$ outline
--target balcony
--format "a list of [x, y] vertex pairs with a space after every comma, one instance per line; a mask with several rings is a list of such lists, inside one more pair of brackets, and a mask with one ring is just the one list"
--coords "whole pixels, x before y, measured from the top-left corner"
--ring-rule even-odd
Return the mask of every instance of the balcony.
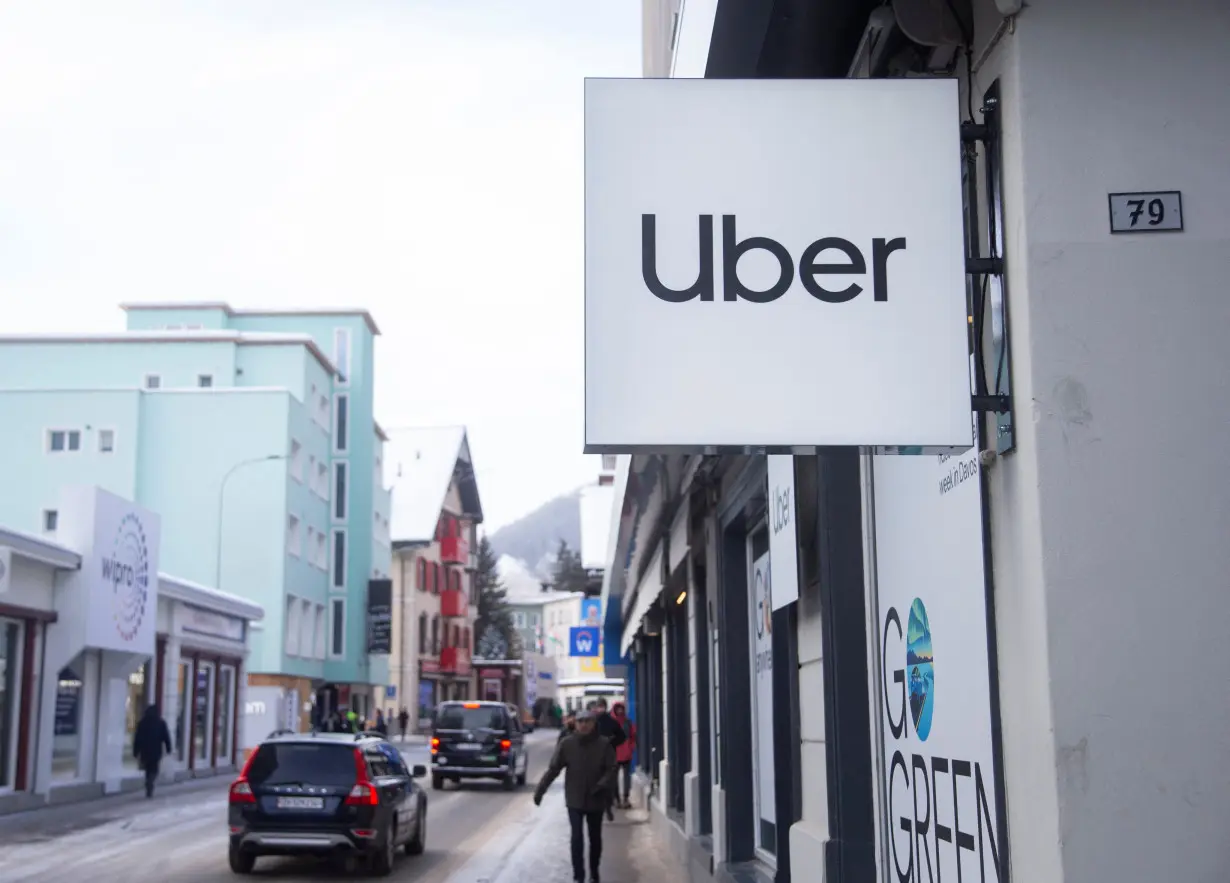
[[462, 676], [468, 676], [471, 672], [471, 663], [469, 651], [456, 647], [445, 647], [440, 650], [439, 671], [444, 674], [450, 674]]
[[458, 589], [452, 589], [441, 592], [440, 597], [440, 613], [443, 618], [467, 618], [469, 613], [469, 602], [465, 591]]
[[468, 566], [470, 558], [470, 551], [468, 539], [458, 536], [446, 536], [440, 539], [440, 556], [442, 564], [449, 565]]

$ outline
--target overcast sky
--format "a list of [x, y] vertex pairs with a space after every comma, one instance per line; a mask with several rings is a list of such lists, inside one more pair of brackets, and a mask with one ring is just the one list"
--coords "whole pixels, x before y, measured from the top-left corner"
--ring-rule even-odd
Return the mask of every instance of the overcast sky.
[[385, 335], [377, 343], [377, 418], [386, 425], [468, 424], [489, 530], [596, 476], [596, 459], [582, 456], [582, 89], [584, 77], [639, 75], [639, 0], [108, 0], [0, 2], [0, 327], [7, 331], [105, 331], [123, 328], [123, 300], [222, 299], [237, 307], [363, 306], [371, 310]]

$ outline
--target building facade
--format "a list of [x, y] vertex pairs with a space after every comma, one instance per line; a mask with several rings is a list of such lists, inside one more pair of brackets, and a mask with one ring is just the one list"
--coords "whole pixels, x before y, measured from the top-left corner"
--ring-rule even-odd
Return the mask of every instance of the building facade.
[[251, 625], [263, 617], [263, 609], [250, 601], [159, 572], [161, 524], [157, 514], [93, 486], [67, 486], [55, 504], [63, 519], [62, 542], [7, 528], [0, 529], [0, 813], [139, 789], [144, 779], [131, 750], [137, 723], [149, 704], [158, 706], [172, 733], [172, 749], [161, 771], [164, 780], [232, 773], [244, 756], [241, 734]]
[[393, 623], [390, 690], [385, 690], [381, 701], [386, 710], [405, 707], [420, 730], [429, 727], [436, 703], [451, 699], [469, 699], [476, 695], [472, 659], [475, 649], [474, 625], [477, 615], [475, 588], [477, 528], [484, 517], [464, 426], [392, 430], [384, 469], [392, 492], [393, 516], [390, 531], [393, 559]]
[[16, 490], [0, 500], [0, 519], [55, 540], [59, 527], [55, 501], [63, 484], [89, 482], [160, 512], [165, 526], [164, 561], [183, 578], [258, 602], [270, 613], [253, 636], [252, 683], [297, 692], [301, 726], [307, 726], [313, 701], [337, 694], [332, 685], [344, 684], [360, 707], [374, 685], [386, 682], [386, 658], [366, 653], [367, 582], [390, 571], [386, 537], [380, 535], [390, 510], [388, 495], [372, 480], [382, 441], [371, 414], [373, 322], [362, 312], [285, 313], [235, 310], [222, 303], [126, 305], [129, 331], [113, 334], [11, 336], [0, 338], [0, 400], [10, 418], [0, 436], [8, 486]]
[[[773, 463], [763, 455], [638, 454], [624, 458], [617, 478], [616, 533], [605, 589], [609, 673], [625, 670], [636, 698], [641, 766], [656, 820], [693, 879], [912, 881], [946, 878], [1035, 881], [1221, 879], [1224, 852], [1217, 834], [1230, 820], [1225, 744], [1204, 736], [1225, 726], [1212, 649], [1230, 621], [1219, 589], [1229, 568], [1225, 484], [1219, 448], [1191, 441], [1218, 435], [1230, 407], [1223, 385], [1230, 317], [1218, 292], [1230, 265], [1230, 213], [1216, 196], [1230, 186], [1219, 146], [1230, 129], [1230, 110], [1214, 93], [1230, 65], [1224, 49], [1230, 9], [1211, 0], [1174, 6], [1083, 0], [1032, 3], [688, 2], [647, 2], [645, 75], [723, 79], [945, 76], [959, 80], [965, 202], [977, 446], [967, 453], [913, 456], [840, 447], [795, 455], [788, 468], [791, 507], [781, 506]], [[786, 511], [796, 531], [794, 573], [772, 572], [797, 588], [797, 599], [764, 613], [775, 526]], [[1148, 664], [1123, 666], [1124, 641], [1149, 641]], [[1148, 49], [1128, 82], [1113, 61]], [[1124, 691], [1133, 697], [1132, 726], [1122, 723]], [[1158, 469], [1181, 451], [1183, 470]], [[1137, 134], [1137, 119], [1158, 121]]]

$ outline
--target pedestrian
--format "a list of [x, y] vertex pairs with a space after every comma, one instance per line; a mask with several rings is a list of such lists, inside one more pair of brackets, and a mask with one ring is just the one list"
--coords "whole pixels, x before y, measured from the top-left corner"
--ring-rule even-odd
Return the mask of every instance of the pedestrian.
[[133, 756], [138, 759], [140, 766], [144, 773], [145, 790], [147, 799], [152, 798], [161, 760], [164, 752], [169, 753], [173, 750], [168, 727], [155, 704], [149, 704], [134, 733], [133, 748]]
[[407, 709], [404, 705], [397, 716], [401, 739], [404, 742], [406, 738], [407, 734], [409, 719], [409, 714]]
[[[597, 733], [609, 741], [613, 748], [618, 751], [626, 741], [626, 735], [622, 727], [608, 711], [605, 697], [600, 697], [591, 703], [592, 712], [595, 716]], [[615, 780], [615, 770], [612, 770], [612, 780], [607, 792], [610, 797], [610, 803], [606, 808], [606, 813], [608, 820], [614, 821], [613, 809], [617, 788]]]
[[576, 715], [576, 732], [563, 738], [557, 745], [554, 755], [534, 794], [534, 805], [540, 805], [547, 789], [561, 772], [565, 772], [564, 796], [571, 827], [571, 856], [574, 880], [578, 883], [585, 883], [584, 841], [587, 832], [589, 841], [589, 883], [598, 883], [602, 846], [603, 813], [610, 803], [609, 788], [615, 765], [614, 750], [607, 739], [596, 733], [596, 721], [592, 712], [584, 711]]
[[617, 798], [617, 805], [624, 809], [630, 809], [631, 773], [633, 754], [636, 738], [636, 724], [627, 717], [626, 708], [622, 702], [613, 704], [611, 714], [615, 721], [619, 724], [626, 735], [626, 739], [615, 749], [617, 768], [621, 779], [620, 788], [613, 789]]
[[352, 733], [356, 733], [360, 732], [360, 724], [357, 713], [353, 710], [349, 710], [346, 715], [345, 730]]
[[375, 730], [383, 736], [387, 737], [388, 731], [388, 725], [382, 710], [378, 708], [376, 711], [376, 716], [374, 726]]
[[568, 736], [573, 734], [576, 730], [575, 721], [575, 714], [570, 711], [564, 714], [561, 728], [557, 740], [557, 744], [562, 741]]

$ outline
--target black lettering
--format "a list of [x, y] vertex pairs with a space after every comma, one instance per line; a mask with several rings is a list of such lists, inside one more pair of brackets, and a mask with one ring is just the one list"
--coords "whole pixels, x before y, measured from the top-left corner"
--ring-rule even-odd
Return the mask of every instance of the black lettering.
[[997, 881], [1002, 879], [999, 854], [995, 834], [995, 827], [992, 821], [986, 789], [980, 764], [974, 764], [978, 817], [978, 846], [980, 857], [981, 882], [985, 883], [986, 879], [984, 833], [984, 822], [986, 831], [986, 841], [989, 843], [995, 875]]
[[[725, 301], [733, 301], [740, 298], [756, 303], [769, 303], [779, 298], [788, 291], [794, 280], [794, 269], [791, 255], [785, 247], [771, 238], [763, 237], [751, 237], [741, 242], [737, 241], [736, 228], [736, 219], [734, 215], [723, 215], [723, 284]], [[741, 257], [754, 249], [766, 250], [775, 257], [779, 265], [779, 277], [777, 282], [763, 291], [749, 289], [740, 282], [738, 275], [738, 262]]]
[[970, 778], [971, 774], [971, 765], [969, 761], [955, 760], [952, 763], [952, 783], [954, 819], [953, 831], [955, 835], [958, 883], [961, 883], [963, 877], [961, 855], [961, 850], [974, 851], [975, 847], [974, 836], [960, 830], [959, 814], [958, 777]]
[[895, 238], [889, 241], [882, 238], [874, 238], [872, 251], [874, 302], [886, 302], [888, 298], [887, 265], [888, 258], [893, 252], [906, 249], [906, 238]]
[[938, 791], [938, 785], [936, 778], [938, 774], [947, 774], [949, 770], [949, 764], [947, 758], [937, 757], [931, 757], [931, 791], [934, 808], [934, 817], [935, 847], [936, 851], [935, 872], [936, 883], [942, 881], [940, 842], [952, 843], [952, 832], [950, 828], [939, 821]]
[[[912, 840], [912, 848], [919, 854], [916, 863], [921, 878], [922, 858], [926, 858], [928, 874], [927, 880], [931, 883], [935, 882], [927, 837], [932, 816], [931, 809], [931, 796], [925, 759], [918, 755], [912, 755], [912, 781], [911, 781], [914, 829]], [[918, 797], [920, 780], [924, 793], [924, 807], [927, 813], [921, 820], [919, 816]]]
[[714, 301], [713, 243], [713, 215], [703, 215], [699, 216], [699, 267], [696, 281], [686, 289], [675, 290], [664, 285], [658, 276], [656, 256], [656, 214], [642, 214], [642, 273], [644, 282], [651, 293], [662, 300], [671, 303], [682, 303], [698, 298], [702, 301]]
[[[890, 818], [893, 813], [893, 784], [898, 768], [906, 779], [908, 789], [908, 771], [902, 754], [899, 750], [894, 752], [890, 767], [890, 775], [888, 793]], [[894, 865], [899, 883], [909, 883], [913, 877], [913, 870], [914, 864], [912, 847], [908, 852], [909, 863], [905, 869], [901, 869], [897, 847], [897, 838], [892, 837], [892, 848]], [[907, 816], [901, 816], [899, 820], [900, 829], [910, 835], [912, 843], [913, 838], [911, 822]]]
[[[882, 683], [882, 690], [885, 704], [885, 708], [893, 738], [900, 739], [904, 731], [906, 715], [906, 693], [904, 668], [893, 669], [893, 682], [901, 686], [900, 718], [897, 722], [893, 720], [888, 693], [888, 684], [886, 679]], [[886, 616], [882, 648], [882, 671], [887, 672], [887, 652], [888, 630], [890, 625], [895, 625], [899, 640], [902, 636], [902, 630], [900, 620], [895, 608], [890, 607]]]
[[[837, 237], [825, 237], [810, 244], [804, 251], [799, 264], [800, 280], [808, 293], [820, 300], [829, 303], [845, 303], [857, 297], [863, 290], [860, 285], [853, 283], [842, 291], [831, 291], [824, 288], [813, 278], [818, 275], [863, 275], [866, 271], [866, 263], [862, 254], [856, 246], [848, 240]], [[849, 260], [849, 264], [820, 264], [815, 261], [822, 252], [831, 249], [843, 252]]]

